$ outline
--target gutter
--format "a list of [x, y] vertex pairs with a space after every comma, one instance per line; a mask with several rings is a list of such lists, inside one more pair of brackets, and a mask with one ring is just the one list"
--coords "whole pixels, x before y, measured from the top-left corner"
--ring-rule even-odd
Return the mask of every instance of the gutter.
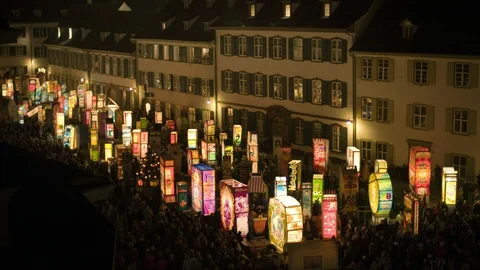
[[[218, 126], [218, 93], [217, 84], [218, 74], [217, 72], [218, 68], [217, 59], [216, 38], [215, 41], [215, 46], [210, 46], [211, 49], [215, 49], [214, 50], [215, 53], [213, 54], [214, 60], [214, 86], [213, 84], [214, 90], [214, 110], [215, 108], [214, 116], [214, 120], [216, 125]], [[222, 127], [224, 124], [225, 123], [222, 123]], [[211, 42], [210, 45], [212, 44]]]

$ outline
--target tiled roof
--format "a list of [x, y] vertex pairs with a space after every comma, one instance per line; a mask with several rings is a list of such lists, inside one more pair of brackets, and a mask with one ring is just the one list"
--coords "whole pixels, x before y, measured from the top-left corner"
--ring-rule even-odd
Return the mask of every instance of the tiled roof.
[[287, 18], [284, 17], [284, 4], [289, 1], [280, 0], [256, 1], [257, 7], [261, 7], [257, 12], [256, 17], [249, 17], [248, 3], [253, 2], [246, 0], [236, 0], [235, 4], [233, 8], [227, 8], [219, 20], [214, 23], [213, 27], [282, 27], [305, 28], [345, 29], [347, 29], [353, 24], [363, 15], [368, 11], [373, 1], [371, 0], [341, 0], [332, 2], [332, 12], [329, 18], [323, 18], [323, 3], [317, 0], [305, 0], [301, 1], [297, 0], [291, 1], [292, 11], [291, 16]]
[[[447, 1], [433, 4], [428, 1], [408, 0], [400, 1], [388, 0], [377, 12], [362, 37], [352, 47], [351, 51], [370, 52], [393, 53], [470, 55], [480, 55], [480, 34], [478, 34], [478, 27], [479, 21], [476, 9], [471, 6], [471, 2], [463, 1], [457, 1], [453, 4]], [[417, 27], [411, 39], [403, 39], [401, 23], [407, 19]]]

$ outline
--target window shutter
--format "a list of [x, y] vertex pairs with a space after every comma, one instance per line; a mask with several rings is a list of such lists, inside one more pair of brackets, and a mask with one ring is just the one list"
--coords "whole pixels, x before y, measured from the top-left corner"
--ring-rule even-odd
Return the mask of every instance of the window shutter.
[[330, 149], [332, 149], [331, 137], [332, 129], [331, 125], [325, 124], [323, 124], [323, 134], [324, 138], [329, 140], [330, 141], [329, 146]]
[[348, 145], [348, 128], [346, 127], [340, 127], [340, 151], [342, 152], [346, 152], [346, 149]]
[[267, 55], [267, 38], [263, 37], [265, 38], [262, 38], [262, 57], [265, 57], [266, 59]]
[[407, 65], [407, 82], [409, 83], [413, 83], [414, 81], [413, 82], [414, 69], [414, 65], [413, 60], [408, 60]]
[[251, 95], [255, 95], [254, 81], [255, 77], [254, 79], [254, 74], [247, 74], [247, 84], [249, 88], [249, 92]]
[[9, 49], [9, 56], [16, 56], [15, 46], [10, 46]]
[[377, 144], [375, 142], [371, 141], [370, 140], [371, 144], [371, 160], [373, 161], [377, 159]]
[[225, 71], [222, 71], [221, 74], [221, 87], [222, 89], [220, 90], [225, 91], [226, 87], [225, 82]]
[[254, 112], [248, 112], [248, 130], [251, 131], [256, 131], [256, 113]]
[[428, 64], [428, 84], [431, 85], [435, 85], [436, 83], [436, 62], [433, 61], [429, 61]]
[[448, 108], [446, 109], [445, 120], [445, 131], [448, 132], [453, 132], [453, 110], [452, 108]]
[[[101, 61], [102, 61], [101, 64], [101, 73], [104, 74], [105, 74], [106, 68], [106, 57], [104, 56], [102, 56]], [[68, 62], [67, 63], [68, 65]]]
[[476, 177], [475, 172], [475, 158], [470, 156], [467, 156], [466, 165], [467, 174], [466, 175], [466, 180], [472, 182], [474, 181]]
[[[271, 37], [269, 38], [268, 39], [268, 56], [269, 58], [273, 58], [273, 38]], [[14, 54], [14, 49], [13, 52]]]
[[289, 140], [291, 144], [295, 143], [295, 119], [289, 119]]
[[331, 83], [332, 82], [323, 80], [322, 83], [322, 104], [325, 105], [330, 105], [332, 104], [331, 95]]
[[239, 125], [241, 124], [240, 121], [241, 123], [240, 118], [240, 110], [234, 109], [233, 110], [233, 120], [234, 124]]
[[362, 97], [356, 97], [356, 114], [357, 119], [362, 119]]
[[287, 39], [285, 38], [280, 39], [282, 40], [282, 59], [287, 59], [287, 55], [286, 57], [287, 51]]
[[180, 91], [184, 93], [188, 92], [187, 91], [187, 77], [185, 76], [180, 76]]
[[209, 80], [209, 83], [210, 93], [208, 93], [209, 95], [209, 97], [214, 97], [214, 82], [213, 80]]
[[389, 144], [387, 144], [387, 163], [390, 164], [394, 164], [393, 156], [394, 158], [394, 152], [393, 145]]
[[159, 51], [158, 56], [159, 54], [159, 59], [162, 60], [164, 59], [163, 50], [163, 45], [158, 45], [158, 49]]
[[291, 78], [288, 78], [289, 82], [288, 86], [289, 90], [289, 92], [288, 99], [293, 101], [294, 99], [294, 85], [293, 78], [289, 77]]
[[468, 113], [468, 134], [471, 135], [476, 135], [477, 133], [477, 112], [474, 110], [469, 110]]
[[341, 41], [342, 47], [342, 59], [343, 63], [347, 63], [348, 61], [348, 41], [346, 39], [342, 39], [342, 43]]
[[154, 76], [153, 72], [149, 72], [147, 73], [148, 83], [147, 83], [149, 87], [153, 87], [154, 85]]
[[196, 47], [194, 49], [194, 63], [202, 63], [202, 48]]
[[331, 62], [331, 40], [329, 39], [322, 39], [322, 60], [325, 61]]
[[179, 57], [181, 62], [185, 62], [187, 61], [186, 57], [187, 59], [186, 52], [187, 48], [183, 46], [182, 45], [179, 49]]
[[238, 55], [238, 37], [236, 36], [232, 36], [232, 55]]
[[470, 80], [470, 87], [473, 88], [478, 88], [478, 81], [479, 73], [478, 64], [470, 64], [470, 75], [471, 73]]
[[188, 112], [189, 114], [188, 110], [188, 107], [186, 106], [181, 106], [181, 117], [183, 117], [187, 119], [188, 119]]
[[263, 97], [267, 97], [267, 75], [262, 75], [263, 81]]
[[215, 49], [211, 48], [209, 50], [209, 62], [208, 64], [212, 65], [214, 62], [214, 50]]
[[309, 79], [304, 79], [303, 85], [304, 97], [305, 100], [303, 101], [306, 102], [311, 103], [312, 101], [312, 89], [311, 85], [312, 81]]
[[304, 145], [311, 146], [313, 145], [313, 135], [312, 122], [308, 121], [305, 121], [303, 122], [304, 126], [303, 132], [304, 137], [303, 139]]
[[[342, 82], [342, 107], [346, 108], [348, 105], [348, 97], [347, 84], [346, 82]], [[373, 111], [376, 108], [372, 108]]]
[[253, 37], [247, 37], [247, 56], [249, 57], [253, 57], [254, 55], [254, 44]]
[[198, 78], [193, 79], [195, 80], [195, 94], [198, 95], [202, 95], [202, 79]]
[[303, 60], [306, 61], [311, 61], [312, 48], [311, 43], [312, 43], [310, 38], [306, 38], [304, 39], [303, 40]]
[[293, 38], [289, 38], [288, 41], [288, 58], [291, 60], [293, 60]]
[[406, 126], [409, 127], [413, 127], [413, 104], [407, 104], [406, 122]]
[[169, 60], [172, 61], [173, 61], [173, 53], [174, 55], [173, 50], [173, 46], [168, 46], [169, 56]]
[[282, 88], [283, 92], [282, 95], [282, 99], [285, 100], [287, 99], [287, 77], [282, 77]]
[[435, 107], [433, 106], [427, 106], [427, 130], [434, 130], [435, 120]]
[[270, 75], [269, 78], [269, 96], [270, 98], [274, 98], [274, 89], [273, 80], [274, 76], [272, 75]]
[[233, 93], [239, 93], [239, 73], [237, 72], [232, 72], [232, 79], [233, 89]]
[[226, 36], [221, 36], [220, 39], [220, 54], [223, 55], [224, 55], [224, 37]]
[[447, 65], [447, 85], [452, 86], [454, 86], [455, 75], [454, 70], [455, 63], [451, 62], [448, 62]]
[[387, 119], [387, 120], [389, 123], [393, 123], [394, 119], [394, 101], [392, 100], [388, 100]]
[[[225, 132], [226, 129], [225, 126], [226, 128], [226, 120], [227, 112], [227, 108], [223, 107], [221, 109], [222, 114], [221, 112], [221, 114], [222, 124], [221, 122], [222, 126], [222, 128]], [[223, 41], [223, 38], [222, 39]]]
[[129, 64], [128, 59], [123, 59], [124, 65], [124, 72], [123, 76], [124, 78], [128, 78], [129, 76], [128, 77], [129, 73]]
[[[372, 98], [371, 101], [372, 99], [372, 119], [373, 121], [377, 120], [377, 100]], [[362, 104], [363, 103], [360, 103], [360, 108]]]
[[444, 162], [443, 166], [445, 167], [449, 167], [452, 166], [452, 155], [449, 153], [445, 153], [444, 156]]

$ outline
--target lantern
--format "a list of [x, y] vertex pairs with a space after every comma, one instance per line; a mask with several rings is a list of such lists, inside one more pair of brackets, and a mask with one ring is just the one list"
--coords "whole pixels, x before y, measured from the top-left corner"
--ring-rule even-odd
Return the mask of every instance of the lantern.
[[170, 144], [177, 144], [178, 142], [178, 132], [176, 131], [172, 131], [170, 134]]

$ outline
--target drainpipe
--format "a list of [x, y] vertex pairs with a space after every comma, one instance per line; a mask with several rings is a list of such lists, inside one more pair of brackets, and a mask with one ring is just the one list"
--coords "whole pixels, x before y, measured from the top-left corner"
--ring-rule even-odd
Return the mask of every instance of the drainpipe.
[[[353, 100], [352, 105], [353, 109], [352, 130], [352, 136], [353, 142], [352, 140], [352, 145], [356, 145], [356, 116], [357, 118], [356, 111], [357, 106], [356, 101], [356, 59], [354, 53], [350, 52], [349, 51], [349, 54], [352, 58], [352, 76], [353, 74], [352, 81], [352, 92]], [[351, 36], [352, 40], [352, 47], [355, 42], [355, 34], [350, 34], [346, 31], [345, 32], [347, 35]]]
[[[214, 91], [214, 111], [215, 109], [214, 115], [214, 119], [215, 123], [219, 128], [218, 123], [218, 96], [217, 81], [218, 77], [217, 72], [217, 64], [216, 51], [216, 47], [210, 46], [210, 48], [214, 50], [214, 53], [212, 54], [214, 58], [214, 85], [213, 83]], [[216, 42], [216, 38], [215, 41], [213, 42]], [[224, 123], [221, 124], [224, 125]]]
[[29, 36], [30, 34], [29, 40], [30, 38], [30, 58], [31, 74], [34, 75], [34, 68], [33, 63], [34, 59], [33, 58], [34, 54], [33, 39], [33, 26], [31, 23], [30, 27]]

